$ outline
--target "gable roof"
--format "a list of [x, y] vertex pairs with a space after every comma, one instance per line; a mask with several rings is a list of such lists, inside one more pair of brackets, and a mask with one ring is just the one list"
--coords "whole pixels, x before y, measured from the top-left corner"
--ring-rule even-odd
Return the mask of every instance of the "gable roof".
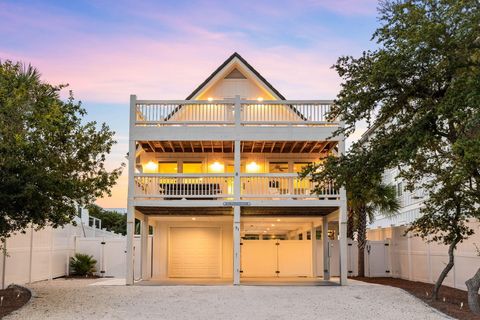
[[198, 94], [213, 78], [227, 66], [230, 62], [236, 58], [244, 64], [247, 68], [250, 71], [267, 87], [281, 100], [286, 100], [284, 96], [276, 89], [256, 70], [239, 54], [235, 52], [228, 58], [204, 81], [185, 99], [190, 100]]

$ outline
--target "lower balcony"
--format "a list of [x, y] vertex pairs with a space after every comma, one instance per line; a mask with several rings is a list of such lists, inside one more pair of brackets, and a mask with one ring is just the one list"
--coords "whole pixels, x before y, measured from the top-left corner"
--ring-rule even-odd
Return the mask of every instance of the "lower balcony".
[[[234, 187], [234, 174], [142, 174], [134, 175], [135, 189], [135, 199], [150, 200], [156, 199], [166, 201], [173, 200], [234, 200], [237, 191]], [[314, 193], [314, 184], [306, 179], [300, 179], [296, 173], [276, 174], [253, 174], [241, 173], [240, 178], [240, 199], [246, 200], [338, 200], [340, 196], [338, 191], [333, 182], [324, 182], [318, 190], [318, 194]]]

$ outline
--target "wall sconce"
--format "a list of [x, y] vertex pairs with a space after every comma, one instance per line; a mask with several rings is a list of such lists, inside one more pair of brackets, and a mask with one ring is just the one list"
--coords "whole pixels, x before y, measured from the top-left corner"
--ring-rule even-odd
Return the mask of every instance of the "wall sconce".
[[223, 173], [224, 171], [224, 165], [220, 163], [217, 161], [216, 161], [210, 165], [210, 170], [215, 173]]
[[254, 161], [250, 162], [250, 163], [246, 165], [246, 168], [247, 172], [254, 173], [254, 172], [258, 172], [260, 168], [260, 166]]
[[157, 173], [158, 169], [158, 164], [152, 161], [149, 161], [148, 163], [144, 165], [144, 172], [147, 173]]

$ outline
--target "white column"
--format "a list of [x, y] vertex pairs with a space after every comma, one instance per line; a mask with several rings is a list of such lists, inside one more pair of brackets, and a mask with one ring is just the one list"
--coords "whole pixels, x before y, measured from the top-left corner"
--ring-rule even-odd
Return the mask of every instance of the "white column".
[[316, 278], [317, 276], [317, 249], [316, 232], [316, 228], [312, 222], [311, 234], [312, 252], [312, 277]]
[[[339, 255], [340, 263], [339, 261], [340, 271], [340, 285], [346, 285], [347, 283], [348, 270], [347, 263], [347, 252], [348, 248], [347, 237], [347, 200], [346, 191], [344, 187], [339, 189], [341, 205], [339, 208]], [[342, 136], [339, 142], [339, 150], [341, 156], [345, 153], [345, 140]]]
[[130, 95], [130, 133], [128, 163], [128, 187], [127, 210], [127, 245], [126, 252], [127, 250], [126, 259], [126, 285], [133, 285], [134, 281], [134, 272], [133, 249], [134, 227], [135, 212], [134, 203], [134, 178], [135, 156], [136, 149], [135, 142], [132, 138], [132, 135], [135, 124], [136, 114], [136, 95]]
[[235, 98], [235, 104], [234, 108], [235, 114], [235, 126], [238, 128], [240, 126], [241, 122], [241, 100], [240, 95], [236, 95]]
[[347, 239], [347, 221], [346, 206], [342, 205], [339, 209], [339, 255], [340, 263], [339, 261], [340, 271], [340, 285], [346, 285], [347, 283], [348, 270], [347, 263], [347, 252], [348, 248]]
[[241, 206], [234, 206], [233, 209], [234, 209], [233, 238], [233, 247], [234, 245], [233, 251], [234, 255], [233, 268], [234, 268], [233, 273], [233, 285], [239, 285], [240, 283], [240, 242], [241, 242], [240, 235], [240, 216]]
[[149, 277], [150, 271], [150, 267], [148, 264], [148, 250], [149, 230], [148, 223], [149, 219], [147, 215], [143, 215], [143, 220], [141, 226], [141, 269], [142, 279], [146, 281]]
[[[240, 221], [241, 210], [240, 206], [234, 206], [233, 209], [234, 213], [233, 222], [233, 252], [234, 256], [233, 267], [233, 282], [235, 286], [240, 284]], [[240, 169], [241, 170], [240, 144], [240, 140], [234, 140], [234, 169], [235, 173], [234, 180], [234, 198], [237, 202], [240, 200], [241, 192]], [[236, 102], [240, 101], [239, 100], [239, 96], [236, 96]], [[237, 107], [236, 110], [240, 110]], [[237, 119], [237, 112], [236, 117]]]
[[323, 216], [322, 227], [322, 234], [323, 256], [323, 280], [330, 280], [330, 254], [329, 249], [328, 228], [328, 220], [327, 216]]

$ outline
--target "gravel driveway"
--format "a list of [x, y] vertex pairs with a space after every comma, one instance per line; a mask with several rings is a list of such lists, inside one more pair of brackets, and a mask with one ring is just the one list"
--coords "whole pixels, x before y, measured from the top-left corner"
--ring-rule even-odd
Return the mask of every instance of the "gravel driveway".
[[136, 286], [131, 287], [115, 286], [89, 285], [98, 280], [59, 280], [39, 282], [31, 285], [35, 297], [23, 308], [5, 318], [9, 320], [19, 319], [184, 319], [310, 319], [449, 319], [400, 289], [390, 287], [351, 281], [348, 287], [316, 286]]

